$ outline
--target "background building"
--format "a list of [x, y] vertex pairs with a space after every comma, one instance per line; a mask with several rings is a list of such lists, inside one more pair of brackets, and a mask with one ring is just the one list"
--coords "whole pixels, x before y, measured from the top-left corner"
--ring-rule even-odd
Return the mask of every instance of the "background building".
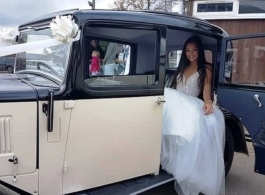
[[230, 35], [238, 35], [254, 33], [261, 33], [265, 32], [265, 0], [224, 0], [220, 1], [212, 0], [195, 0], [189, 2], [187, 8], [187, 14], [196, 17], [210, 21], [210, 22], [219, 26], [226, 30]]

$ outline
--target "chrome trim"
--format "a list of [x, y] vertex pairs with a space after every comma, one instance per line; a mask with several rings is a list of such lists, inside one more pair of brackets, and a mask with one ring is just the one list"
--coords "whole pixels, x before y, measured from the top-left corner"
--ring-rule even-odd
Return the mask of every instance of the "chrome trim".
[[129, 195], [136, 195], [152, 189], [154, 188], [170, 182], [176, 180], [173, 178], [166, 180], [162, 182], [156, 184], [143, 189], [138, 191], [131, 194]]

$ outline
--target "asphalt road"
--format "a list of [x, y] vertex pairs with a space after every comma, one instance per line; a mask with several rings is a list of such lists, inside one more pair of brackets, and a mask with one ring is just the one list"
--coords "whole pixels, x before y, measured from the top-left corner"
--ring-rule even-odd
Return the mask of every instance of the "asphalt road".
[[[243, 154], [235, 153], [233, 164], [231, 168], [230, 172], [226, 179], [226, 195], [265, 195], [265, 175], [261, 175], [254, 172], [254, 165], [255, 159], [254, 150], [251, 143], [248, 142], [249, 157]], [[145, 193], [140, 195], [176, 195], [176, 192], [174, 190], [174, 183], [170, 183], [157, 189], [151, 190]]]
[[254, 150], [251, 143], [248, 142], [249, 157], [243, 154], [235, 154], [234, 161], [230, 172], [226, 180], [226, 195], [264, 195], [265, 193], [265, 175], [262, 175], [254, 172], [254, 168], [255, 158]]

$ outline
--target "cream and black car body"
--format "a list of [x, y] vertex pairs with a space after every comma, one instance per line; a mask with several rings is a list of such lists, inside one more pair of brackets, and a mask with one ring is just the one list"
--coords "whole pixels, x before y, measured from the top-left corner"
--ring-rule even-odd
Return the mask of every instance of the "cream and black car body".
[[[52, 195], [71, 194], [106, 194], [121, 195], [138, 194], [174, 180], [172, 176], [160, 168], [160, 152], [163, 112], [163, 100], [164, 88], [168, 86], [175, 71], [184, 42], [192, 35], [197, 35], [202, 39], [207, 59], [213, 66], [213, 99], [217, 97], [217, 105], [223, 110], [226, 124], [226, 142], [224, 156], [227, 175], [232, 164], [234, 152], [239, 152], [248, 155], [244, 126], [248, 130], [254, 146], [256, 155], [255, 172], [265, 174], [265, 144], [263, 123], [264, 117], [264, 107], [258, 105], [258, 101], [264, 102], [265, 96], [264, 90], [258, 86], [232, 85], [226, 77], [232, 74], [225, 69], [226, 50], [234, 47], [229, 41], [243, 37], [230, 37], [224, 30], [203, 20], [186, 16], [163, 12], [141, 11], [74, 10], [67, 10], [45, 16], [19, 26], [18, 44], [53, 38], [49, 24], [56, 15], [72, 15], [81, 33], [79, 40], [49, 48], [38, 49], [17, 54], [14, 74], [0, 74], [0, 185], [3, 193]], [[114, 43], [120, 48], [118, 57], [120, 61], [115, 63], [115, 75], [106, 75], [102, 72], [96, 76], [91, 75], [89, 71], [92, 49], [91, 43], [93, 39], [102, 50], [105, 58], [109, 44]], [[249, 34], [246, 38], [253, 38]]]

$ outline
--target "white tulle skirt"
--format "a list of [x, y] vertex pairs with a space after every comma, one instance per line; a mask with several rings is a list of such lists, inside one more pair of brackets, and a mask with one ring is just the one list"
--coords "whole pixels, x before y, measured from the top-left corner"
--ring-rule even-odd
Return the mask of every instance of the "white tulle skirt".
[[223, 156], [225, 140], [225, 131], [224, 116], [217, 106], [214, 106], [214, 112], [209, 115], [204, 115], [202, 107], [204, 102], [197, 98], [188, 95], [166, 87], [164, 96], [166, 101], [164, 105], [163, 122], [162, 148], [161, 153], [161, 165], [163, 169], [172, 174], [182, 191], [186, 195], [197, 195], [200, 193], [207, 195], [216, 195], [225, 194], [225, 173]]

